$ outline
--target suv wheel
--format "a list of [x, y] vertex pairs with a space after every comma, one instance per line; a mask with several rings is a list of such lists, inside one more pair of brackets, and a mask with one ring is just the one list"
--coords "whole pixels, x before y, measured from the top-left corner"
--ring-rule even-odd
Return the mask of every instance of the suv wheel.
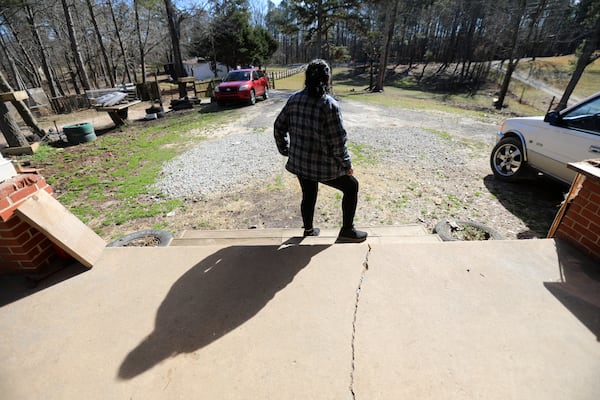
[[250, 93], [250, 100], [249, 98], [248, 102], [250, 105], [254, 105], [256, 102], [256, 97], [254, 89], [252, 89]]
[[495, 146], [492, 151], [490, 159], [490, 165], [494, 175], [498, 179], [504, 181], [514, 181], [523, 175], [525, 169], [526, 163], [521, 142], [517, 138], [511, 137], [507, 137], [500, 140]]

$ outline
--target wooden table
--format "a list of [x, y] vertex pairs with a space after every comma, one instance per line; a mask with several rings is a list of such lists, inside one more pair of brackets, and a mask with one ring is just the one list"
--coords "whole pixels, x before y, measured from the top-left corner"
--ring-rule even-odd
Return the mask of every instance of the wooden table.
[[128, 113], [128, 108], [141, 102], [141, 100], [128, 101], [129, 102], [112, 106], [102, 107], [96, 107], [96, 111], [101, 112], [107, 112], [115, 124], [116, 126], [120, 126], [124, 124], [127, 119]]

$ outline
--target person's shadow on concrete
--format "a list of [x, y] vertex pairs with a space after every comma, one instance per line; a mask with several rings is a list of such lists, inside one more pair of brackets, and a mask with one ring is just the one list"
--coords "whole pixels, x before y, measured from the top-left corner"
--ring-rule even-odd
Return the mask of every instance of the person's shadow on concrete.
[[179, 278], [174, 284], [157, 311], [154, 331], [126, 356], [119, 369], [118, 374], [119, 379], [130, 379], [148, 370], [165, 359], [181, 353], [191, 353], [206, 346], [230, 332], [257, 314], [278, 292], [286, 287], [300, 270], [307, 266], [313, 256], [326, 249], [330, 245], [296, 246], [287, 244], [280, 247], [274, 246], [234, 246], [222, 249], [204, 259]]

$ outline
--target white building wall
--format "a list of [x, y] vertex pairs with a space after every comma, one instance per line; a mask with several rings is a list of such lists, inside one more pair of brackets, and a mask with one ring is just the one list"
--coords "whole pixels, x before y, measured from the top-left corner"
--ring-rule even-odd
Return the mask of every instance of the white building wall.
[[[214, 75], [210, 68], [210, 65], [207, 63], [195, 63], [193, 64], [189, 63], [184, 64], [188, 76], [193, 76], [197, 80], [205, 80], [209, 79], [214, 78]], [[227, 67], [221, 64], [217, 64], [218, 73], [218, 77], [224, 77], [227, 73]]]

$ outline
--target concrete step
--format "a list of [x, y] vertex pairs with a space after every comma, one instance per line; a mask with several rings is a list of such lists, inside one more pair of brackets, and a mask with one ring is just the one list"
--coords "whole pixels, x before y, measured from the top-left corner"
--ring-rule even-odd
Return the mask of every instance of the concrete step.
[[[302, 238], [303, 229], [270, 228], [266, 229], [226, 230], [191, 230], [185, 231], [171, 242], [170, 246], [234, 245], [278, 245], [289, 243], [309, 245], [322, 244], [335, 244], [340, 229], [321, 229], [320, 236]], [[429, 233], [423, 225], [414, 224], [412, 225], [360, 228], [357, 228], [368, 232], [368, 237], [366, 243], [373, 244], [396, 243], [413, 243], [442, 242], [438, 235]]]

